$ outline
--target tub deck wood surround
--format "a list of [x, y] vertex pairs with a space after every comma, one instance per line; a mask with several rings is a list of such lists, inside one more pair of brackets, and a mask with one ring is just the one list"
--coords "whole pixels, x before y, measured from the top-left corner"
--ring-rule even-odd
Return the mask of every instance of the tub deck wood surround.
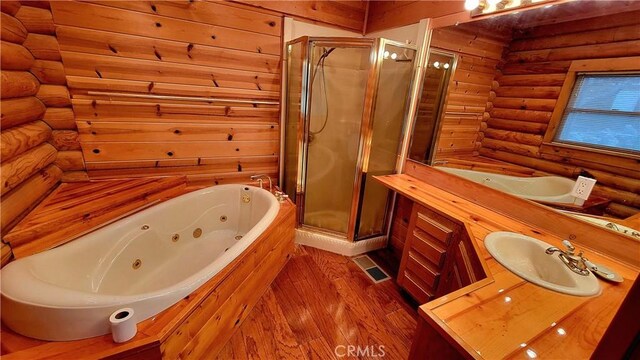
[[[527, 282], [509, 271], [495, 260], [484, 247], [483, 240], [488, 233], [495, 231], [513, 231], [537, 238], [560, 248], [562, 239], [551, 231], [526, 224], [515, 217], [503, 215], [406, 174], [375, 177], [386, 186], [418, 203], [449, 215], [466, 223], [489, 270], [488, 278], [423, 305], [419, 309], [420, 317], [418, 334], [424, 334], [413, 341], [412, 358], [423, 359], [434, 355], [418, 345], [427, 341], [431, 344], [435, 341], [438, 345], [430, 346], [427, 350], [459, 357], [483, 359], [508, 358], [525, 358], [527, 350], [534, 351], [539, 358], [588, 358], [592, 354], [638, 275], [638, 269], [586, 248], [586, 253], [591, 261], [602, 264], [621, 274], [626, 280], [620, 284], [601, 282], [603, 293], [596, 297], [578, 297], [557, 293]], [[528, 211], [515, 205], [513, 211]]]
[[[375, 284], [347, 257], [303, 246], [297, 246], [294, 254], [245, 320], [216, 357], [221, 360], [258, 358], [263, 359], [338, 359], [334, 354], [334, 347], [338, 345], [385, 345], [386, 359], [404, 359], [408, 357], [417, 317], [416, 306], [409, 298], [403, 295], [393, 280]], [[40, 358], [73, 355], [68, 353], [50, 350], [55, 343], [47, 343], [18, 336], [4, 327], [2, 333], [2, 356], [8, 359], [23, 358], [35, 354], [34, 349], [39, 346]], [[112, 341], [107, 337], [99, 337], [86, 344], [71, 343], [84, 347], [77, 355], [101, 357], [106, 353], [97, 352], [94, 356], [90, 350], [105, 346]], [[381, 265], [388, 256], [381, 254], [373, 258]], [[7, 355], [7, 345], [23, 350]], [[398, 264], [391, 264], [386, 269], [391, 275]], [[146, 350], [152, 359], [156, 354], [150, 348]], [[144, 360], [145, 351], [134, 354]], [[317, 292], [318, 286], [327, 291]], [[107, 358], [119, 358], [115, 355]]]
[[186, 192], [186, 177], [175, 177], [132, 179], [124, 179], [61, 184], [9, 232], [2, 239], [10, 244], [15, 258], [19, 258], [40, 252], [62, 244], [133, 213]]
[[283, 203], [275, 220], [257, 240], [229, 265], [198, 289], [171, 307], [153, 317], [138, 324], [138, 333], [131, 341], [121, 344], [113, 343], [110, 334], [76, 341], [60, 342], [51, 342], [36, 340], [19, 335], [4, 326], [1, 330], [1, 354], [3, 359], [42, 359], [47, 358], [82, 359], [106, 358], [111, 359], [176, 359], [214, 357], [247, 317], [264, 292], [285, 264], [294, 250], [295, 207], [291, 202]]

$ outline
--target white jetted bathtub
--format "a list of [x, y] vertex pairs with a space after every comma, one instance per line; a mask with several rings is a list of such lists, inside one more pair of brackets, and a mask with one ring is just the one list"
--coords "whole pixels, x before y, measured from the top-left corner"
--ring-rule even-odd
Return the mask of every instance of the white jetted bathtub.
[[532, 177], [521, 177], [489, 173], [471, 170], [443, 167], [435, 167], [442, 171], [453, 174], [498, 190], [520, 197], [532, 200], [556, 203], [573, 203], [575, 198], [571, 193], [574, 185], [574, 181], [563, 177], [554, 176]]
[[63, 341], [103, 335], [110, 332], [109, 316], [118, 309], [133, 308], [135, 323], [152, 317], [189, 294], [215, 275], [242, 253], [274, 220], [279, 210], [279, 203], [267, 190], [241, 185], [219, 185], [177, 197], [106, 226], [60, 247], [14, 261], [1, 270], [2, 319], [8, 327], [25, 336], [46, 340]]

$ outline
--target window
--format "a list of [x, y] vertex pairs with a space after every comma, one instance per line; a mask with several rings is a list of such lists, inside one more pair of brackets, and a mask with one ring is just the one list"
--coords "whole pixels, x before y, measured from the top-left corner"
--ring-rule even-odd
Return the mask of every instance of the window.
[[575, 83], [554, 137], [554, 142], [620, 152], [640, 153], [640, 73], [629, 74], [576, 73]]

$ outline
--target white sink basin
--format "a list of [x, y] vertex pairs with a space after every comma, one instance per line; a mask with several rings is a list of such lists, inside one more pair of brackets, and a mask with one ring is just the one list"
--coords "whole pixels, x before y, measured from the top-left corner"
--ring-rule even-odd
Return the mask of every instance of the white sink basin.
[[559, 259], [557, 253], [548, 256], [544, 251], [552, 246], [540, 240], [517, 233], [507, 232], [493, 232], [486, 236], [484, 240], [485, 246], [489, 252], [498, 262], [517, 275], [533, 283], [548, 289], [567, 294], [579, 296], [592, 296], [600, 294], [601, 288], [597, 278], [591, 273], [586, 277], [573, 272]]

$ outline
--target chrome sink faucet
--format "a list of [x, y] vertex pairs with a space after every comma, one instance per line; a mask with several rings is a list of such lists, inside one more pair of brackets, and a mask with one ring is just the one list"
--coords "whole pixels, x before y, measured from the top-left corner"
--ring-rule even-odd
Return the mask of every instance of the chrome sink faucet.
[[255, 175], [251, 176], [251, 180], [258, 180], [258, 181], [260, 188], [262, 188], [263, 180], [263, 178], [267, 178], [269, 182], [269, 191], [272, 192], [273, 192], [272, 180], [271, 177], [265, 174], [257, 174], [259, 175]]
[[566, 252], [556, 247], [550, 247], [545, 250], [545, 254], [551, 255], [557, 252], [558, 256], [567, 267], [575, 273], [585, 276], [588, 276], [590, 273], [589, 269], [596, 267], [588, 259], [583, 256], [583, 252], [581, 250], [576, 256], [575, 251], [575, 247], [567, 240], [563, 240], [562, 243], [567, 248]]

